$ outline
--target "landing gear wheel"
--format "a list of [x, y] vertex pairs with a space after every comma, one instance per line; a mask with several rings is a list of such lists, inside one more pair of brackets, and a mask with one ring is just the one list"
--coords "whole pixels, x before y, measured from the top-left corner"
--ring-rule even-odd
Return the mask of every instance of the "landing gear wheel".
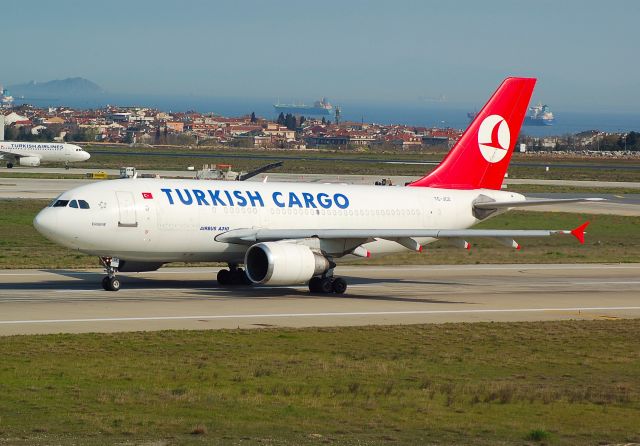
[[244, 269], [235, 267], [230, 268], [232, 269], [223, 269], [218, 272], [217, 276], [217, 280], [220, 286], [250, 285], [253, 283], [249, 278], [246, 273]]
[[108, 257], [99, 257], [100, 262], [104, 266], [107, 276], [102, 279], [101, 284], [103, 288], [107, 291], [118, 291], [121, 285], [120, 281], [116, 276], [117, 271], [117, 267], [119, 264], [119, 260]]
[[9, 169], [14, 167], [13, 163], [7, 163], [7, 168], [9, 168]]
[[223, 286], [228, 285], [231, 283], [231, 273], [230, 271], [226, 269], [221, 269], [217, 274], [217, 280], [219, 284]]
[[120, 280], [116, 277], [110, 277], [112, 278], [108, 278], [108, 291], [118, 291], [120, 288]]
[[335, 278], [332, 283], [332, 291], [336, 294], [342, 294], [346, 291], [347, 287], [347, 283], [344, 279], [340, 278]]
[[318, 284], [318, 291], [322, 293], [327, 294], [331, 293], [333, 291], [332, 286], [332, 279], [328, 277], [324, 277], [326, 278], [321, 278]]
[[308, 286], [311, 293], [315, 293], [330, 294], [330, 293], [341, 294], [345, 293], [347, 286], [347, 282], [343, 278], [337, 277], [314, 277], [309, 280]]
[[320, 292], [320, 288], [319, 283], [321, 279], [322, 278], [316, 277], [312, 277], [309, 281], [308, 285], [310, 293], [318, 293]]

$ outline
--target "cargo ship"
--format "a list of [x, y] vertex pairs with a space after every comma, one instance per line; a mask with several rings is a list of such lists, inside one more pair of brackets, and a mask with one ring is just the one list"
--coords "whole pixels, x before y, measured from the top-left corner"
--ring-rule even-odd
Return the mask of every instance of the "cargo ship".
[[[523, 125], [528, 126], [551, 126], [555, 122], [555, 118], [549, 107], [545, 104], [540, 103], [535, 106], [529, 108], [529, 114], [525, 118]], [[477, 110], [476, 112], [467, 112], [467, 117], [472, 120], [478, 114]]]
[[299, 116], [331, 116], [336, 113], [334, 107], [330, 104], [326, 98], [322, 98], [321, 100], [315, 101], [313, 105], [297, 104], [273, 104], [276, 114], [282, 113], [285, 114], [291, 114]]
[[536, 106], [528, 108], [530, 112], [525, 118], [524, 125], [529, 126], [552, 126], [555, 120], [554, 116], [549, 107], [545, 104], [538, 103]]

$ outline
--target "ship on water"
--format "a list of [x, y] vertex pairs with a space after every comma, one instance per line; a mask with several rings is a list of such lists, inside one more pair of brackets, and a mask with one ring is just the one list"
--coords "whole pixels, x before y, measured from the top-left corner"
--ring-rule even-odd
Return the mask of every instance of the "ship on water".
[[6, 89], [1, 85], [0, 86], [0, 106], [5, 107], [9, 107], [13, 104], [14, 98], [10, 95], [8, 90]]
[[[529, 114], [525, 116], [525, 119], [523, 125], [528, 126], [550, 126], [554, 124], [555, 118], [548, 105], [540, 103], [535, 106], [529, 108]], [[467, 112], [467, 117], [472, 120], [478, 114], [477, 110], [476, 112]]]
[[331, 116], [335, 114], [336, 109], [330, 104], [326, 98], [322, 98], [321, 100], [314, 102], [313, 106], [302, 104], [272, 104], [277, 114], [281, 113], [301, 116]]
[[545, 104], [539, 103], [535, 106], [529, 108], [529, 114], [525, 118], [524, 125], [529, 126], [551, 126], [555, 122], [555, 118], [549, 107]]

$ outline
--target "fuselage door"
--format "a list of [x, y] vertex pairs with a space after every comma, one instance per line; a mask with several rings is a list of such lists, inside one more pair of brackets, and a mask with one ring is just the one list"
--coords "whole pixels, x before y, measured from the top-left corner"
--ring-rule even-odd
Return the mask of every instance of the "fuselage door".
[[133, 196], [131, 192], [117, 191], [116, 194], [118, 202], [119, 208], [119, 214], [118, 227], [137, 227], [138, 225], [136, 213], [135, 204]]

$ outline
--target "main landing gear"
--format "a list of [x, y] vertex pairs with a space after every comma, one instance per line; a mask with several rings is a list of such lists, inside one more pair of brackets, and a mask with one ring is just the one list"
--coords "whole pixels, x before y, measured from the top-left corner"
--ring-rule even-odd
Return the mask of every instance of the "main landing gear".
[[252, 281], [248, 277], [244, 269], [240, 268], [234, 264], [229, 264], [229, 269], [223, 269], [218, 272], [217, 276], [217, 280], [220, 286], [224, 286], [247, 285], [251, 285]]
[[116, 277], [117, 267], [117, 262], [113, 262], [113, 259], [110, 257], [100, 257], [100, 263], [104, 266], [107, 276], [103, 278], [101, 283], [103, 288], [107, 291], [118, 291], [120, 288], [120, 280]]
[[330, 276], [326, 276], [322, 277], [314, 277], [310, 280], [308, 285], [310, 292], [315, 293], [330, 294], [328, 293], [342, 294], [346, 291], [347, 287], [347, 282], [343, 278]]

